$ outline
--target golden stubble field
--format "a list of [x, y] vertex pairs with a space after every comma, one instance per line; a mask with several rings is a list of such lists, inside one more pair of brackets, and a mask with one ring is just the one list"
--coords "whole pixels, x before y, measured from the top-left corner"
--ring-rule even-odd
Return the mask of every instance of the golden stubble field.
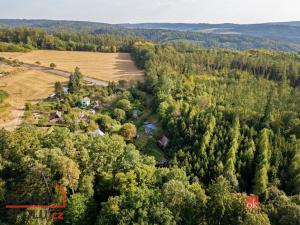
[[10, 74], [6, 76], [0, 77], [0, 89], [6, 91], [9, 95], [8, 99], [5, 100], [0, 106], [0, 128], [4, 127], [9, 130], [16, 128], [21, 122], [24, 111], [24, 106], [26, 102], [36, 102], [48, 97], [52, 93], [54, 92], [54, 83], [57, 81], [65, 82], [67, 79], [62, 77], [46, 73], [39, 71], [31, 70], [27, 70], [16, 73]]
[[139, 80], [143, 79], [143, 71], [137, 69], [134, 63], [131, 59], [129, 54], [125, 53], [109, 53], [87, 52], [58, 51], [46, 50], [37, 50], [27, 53], [16, 53], [0, 52], [0, 56], [2, 56], [6, 58], [17, 59], [24, 62], [33, 64], [38, 61], [40, 62], [42, 66], [47, 66], [48, 68], [51, 62], [57, 65], [56, 69], [59, 69], [72, 72], [77, 65], [80, 68], [83, 75], [97, 79], [108, 81], [129, 80]]

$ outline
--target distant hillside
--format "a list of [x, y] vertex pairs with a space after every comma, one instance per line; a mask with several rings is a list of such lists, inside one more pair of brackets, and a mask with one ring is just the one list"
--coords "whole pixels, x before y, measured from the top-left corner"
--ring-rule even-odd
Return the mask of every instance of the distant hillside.
[[45, 29], [48, 31], [52, 32], [61, 31], [82, 32], [92, 32], [95, 30], [103, 28], [108, 28], [113, 26], [108, 24], [102, 23], [89, 22], [79, 21], [71, 21], [49, 20], [32, 20], [4, 19], [0, 19], [0, 27], [11, 27], [26, 26]]
[[226, 23], [224, 24], [209, 24], [201, 23], [197, 24], [179, 23], [152, 23], [130, 24], [120, 24], [119, 26], [126, 28], [130, 28], [155, 29], [164, 29], [182, 31], [188, 31], [209, 33], [222, 34], [238, 34], [249, 35], [259, 37], [264, 37], [273, 39], [293, 41], [300, 43], [300, 22], [285, 22], [281, 23], [275, 23], [253, 24], [243, 25]]
[[78, 21], [35, 20], [22, 20], [0, 19], [0, 27], [9, 27], [26, 26], [44, 29], [51, 33], [63, 31], [74, 32], [84, 32], [94, 34], [106, 34], [127, 35], [138, 36], [159, 43], [164, 43], [178, 41], [187, 41], [199, 44], [205, 47], [210, 47], [231, 48], [241, 50], [252, 48], [263, 48], [273, 50], [300, 52], [300, 22], [268, 23], [262, 24], [242, 25], [226, 23], [224, 24], [209, 24], [201, 23], [197, 24], [175, 23], [152, 23], [130, 24], [112, 24]]

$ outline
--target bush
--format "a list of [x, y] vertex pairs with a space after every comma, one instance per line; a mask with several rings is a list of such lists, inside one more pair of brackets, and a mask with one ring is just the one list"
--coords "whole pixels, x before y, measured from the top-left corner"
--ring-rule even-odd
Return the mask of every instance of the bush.
[[136, 138], [137, 131], [135, 125], [131, 123], [125, 123], [122, 127], [120, 131], [120, 133], [124, 138], [126, 140], [132, 140], [135, 136]]
[[129, 112], [132, 108], [132, 106], [129, 100], [125, 99], [120, 99], [122, 100], [119, 100], [116, 104], [117, 107], [124, 110], [125, 112]]
[[8, 98], [9, 94], [6, 92], [2, 90], [0, 90], [0, 104], [4, 102], [4, 100]]
[[56, 64], [52, 63], [50, 63], [50, 67], [53, 68], [57, 67], [56, 66]]
[[115, 108], [113, 112], [113, 118], [120, 122], [124, 121], [126, 118], [126, 113], [123, 109]]
[[25, 45], [23, 46], [19, 44], [6, 43], [0, 42], [0, 52], [27, 52], [31, 50], [33, 48], [29, 48], [31, 47]]
[[32, 110], [33, 106], [31, 102], [27, 102], [29, 103], [25, 103], [25, 109], [26, 111], [31, 110]]
[[98, 122], [98, 125], [99, 123], [101, 129], [104, 129], [104, 131], [108, 131], [112, 129], [114, 126], [118, 124], [118, 122], [110, 117], [111, 116], [105, 115], [101, 115], [97, 122]]

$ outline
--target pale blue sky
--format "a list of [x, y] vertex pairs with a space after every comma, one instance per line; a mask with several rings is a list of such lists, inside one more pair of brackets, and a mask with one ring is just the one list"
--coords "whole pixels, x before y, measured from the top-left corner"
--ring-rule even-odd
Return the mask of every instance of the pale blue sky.
[[77, 20], [104, 22], [110, 23], [161, 22], [191, 22], [198, 23], [202, 22], [213, 23], [233, 22], [234, 23], [255, 23], [264, 22], [293, 21], [300, 20], [300, 0], [0, 0], [0, 18], [35, 19], [54, 19]]

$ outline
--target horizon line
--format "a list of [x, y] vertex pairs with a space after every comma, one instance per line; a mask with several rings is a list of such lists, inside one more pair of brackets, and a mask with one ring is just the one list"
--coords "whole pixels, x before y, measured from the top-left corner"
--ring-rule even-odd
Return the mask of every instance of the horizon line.
[[249, 25], [268, 24], [287, 23], [289, 23], [300, 22], [300, 18], [299, 20], [279, 21], [277, 21], [271, 22], [273, 21], [268, 21], [253, 23], [245, 23], [225, 22], [214, 23], [206, 22], [126, 22], [118, 23], [104, 22], [88, 20], [67, 19], [58, 19], [38, 18], [0, 18], [0, 20], [30, 20], [53, 21], [72, 22], [80, 22], [95, 23], [112, 25], [125, 24], [135, 25], [136, 24], [195, 24], [193, 25], [202, 24], [206, 24], [215, 25], [226, 24], [245, 25]]

